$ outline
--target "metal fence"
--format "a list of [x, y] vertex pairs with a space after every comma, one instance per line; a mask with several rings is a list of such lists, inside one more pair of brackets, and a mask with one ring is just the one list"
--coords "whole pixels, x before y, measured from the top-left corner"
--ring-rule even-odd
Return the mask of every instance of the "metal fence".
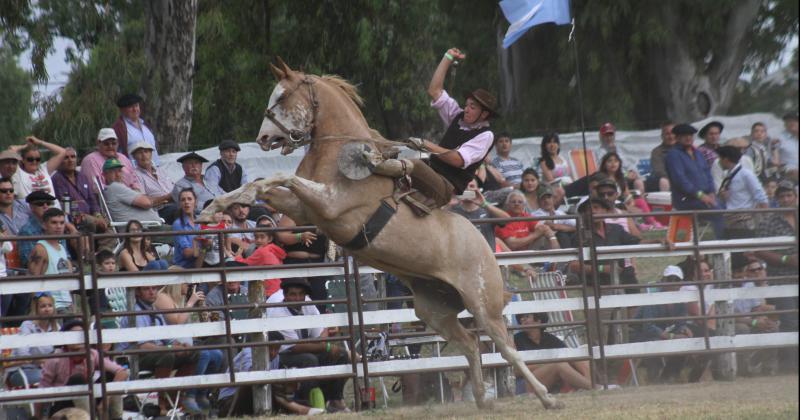
[[[3, 364], [25, 360], [89, 355], [89, 348], [96, 348], [100, 357], [101, 371], [104, 357], [137, 356], [154, 350], [105, 351], [102, 345], [181, 337], [224, 336], [223, 343], [194, 346], [195, 350], [222, 349], [230, 366], [236, 352], [243, 347], [263, 348], [270, 344], [264, 338], [265, 332], [292, 329], [340, 327], [345, 330], [335, 337], [283, 341], [279, 344], [339, 341], [364, 355], [368, 341], [377, 335], [372, 331], [388, 324], [418, 321], [412, 309], [364, 311], [365, 304], [412, 299], [406, 298], [365, 298], [361, 296], [360, 274], [379, 272], [373, 268], [361, 266], [353, 259], [346, 256], [339, 262], [261, 267], [219, 267], [173, 271], [159, 271], [102, 273], [95, 264], [78, 261], [77, 273], [41, 276], [13, 276], [0, 279], [0, 295], [61, 290], [75, 291], [81, 299], [77, 315], [83, 322], [83, 331], [53, 332], [29, 335], [0, 335], [0, 351], [29, 346], [83, 344], [83, 351], [31, 357], [3, 356]], [[362, 382], [354, 390], [355, 408], [361, 408], [361, 387], [368, 388], [371, 379], [417, 372], [462, 370], [468, 366], [463, 356], [439, 356], [430, 358], [371, 361], [364, 357], [345, 365], [300, 369], [264, 370], [154, 379], [131, 379], [125, 382], [107, 382], [103, 374], [93, 386], [75, 385], [62, 387], [0, 390], [0, 405], [51, 401], [78, 397], [101, 398], [105, 402], [109, 396], [155, 391], [254, 385], [307, 379], [348, 378]], [[578, 297], [512, 302], [503, 310], [506, 316], [536, 312], [575, 311], [584, 315], [582, 320], [547, 324], [553, 327], [583, 326], [586, 331], [602, 331], [603, 327], [657, 321], [663, 319], [600, 319], [599, 310], [699, 301], [702, 315], [673, 318], [701, 322], [711, 319], [732, 319], [742, 314], [707, 314], [705, 300], [722, 301], [750, 298], [798, 297], [798, 278], [791, 276], [768, 279], [781, 284], [752, 288], [733, 287], [704, 290], [708, 282], [697, 281], [681, 283], [698, 285], [697, 291], [683, 291], [617, 294], [623, 287], [640, 289], [667, 286], [661, 283], [620, 284], [601, 285], [582, 273], [578, 284], [550, 288], [520, 289], [516, 292], [566, 291]], [[224, 306], [200, 307], [148, 312], [103, 312], [99, 306], [101, 289], [113, 287], [159, 286], [184, 283], [222, 283], [269, 278], [314, 277], [319, 276], [345, 276], [345, 298], [314, 302], [266, 304], [262, 295], [246, 304], [231, 304], [223, 292]], [[733, 252], [798, 249], [798, 236], [724, 240], [700, 240], [698, 218], [718, 211], [647, 213], [647, 216], [691, 215], [694, 229], [691, 241], [678, 243], [670, 250], [656, 244], [626, 246], [584, 247], [542, 251], [499, 252], [496, 259], [501, 266], [577, 261], [591, 265], [595, 273], [599, 262], [634, 257], [695, 256], [715, 254], [728, 255]], [[526, 362], [544, 363], [558, 361], [587, 360], [607, 376], [609, 360], [684, 354], [720, 353], [772, 347], [797, 347], [798, 332], [782, 332], [752, 335], [710, 336], [706, 328], [704, 336], [677, 340], [607, 344], [600, 340], [577, 348], [525, 351], [520, 352]], [[92, 329], [91, 312], [99, 319], [149, 313], [216, 311], [223, 313], [221, 321], [139, 328], [103, 329], [101, 321]], [[261, 316], [267, 307], [310, 304], [314, 303], [345, 304], [345, 312], [283, 318], [266, 318]], [[253, 231], [248, 229], [219, 231], [146, 232], [133, 234], [151, 236], [216, 234], [221, 241], [223, 234]], [[489, 368], [507, 365], [498, 352], [482, 354], [483, 366]], [[576, 218], [579, 243], [583, 243], [582, 219], [575, 216], [527, 218], [538, 220]], [[387, 333], [390, 339], [430, 336], [435, 332]], [[93, 255], [95, 240], [111, 237], [123, 238], [132, 234], [87, 235]], [[752, 280], [725, 278], [710, 282], [715, 285], [737, 285]], [[250, 310], [252, 319], [232, 319], [231, 310]], [[758, 313], [762, 315], [797, 314], [796, 308]], [[4, 323], [45, 317], [18, 316], [0, 319]], [[796, 212], [796, 209], [750, 210], [750, 213]], [[244, 343], [236, 342], [232, 337], [249, 333], [254, 340]], [[478, 223], [503, 223], [510, 219], [487, 219]], [[9, 237], [10, 241], [38, 239], [42, 237]], [[88, 294], [94, 295], [94, 309], [88, 306]], [[263, 228], [255, 230], [272, 232], [289, 229]], [[80, 254], [84, 254], [83, 241], [78, 241]], [[162, 349], [157, 352], [175, 352], [179, 349]], [[645, 214], [627, 214], [623, 217], [639, 217]], [[470, 314], [465, 311], [458, 318], [469, 318]], [[621, 215], [595, 216], [609, 219]], [[508, 327], [513, 332], [525, 327]], [[63, 318], [62, 314], [45, 318]], [[306, 230], [308, 226], [290, 230]]]

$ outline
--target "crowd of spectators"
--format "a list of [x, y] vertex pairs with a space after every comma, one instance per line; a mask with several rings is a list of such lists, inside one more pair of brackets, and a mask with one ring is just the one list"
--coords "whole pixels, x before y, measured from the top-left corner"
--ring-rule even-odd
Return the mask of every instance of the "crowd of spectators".
[[[141, 97], [127, 94], [118, 100], [120, 116], [111, 128], [99, 129], [95, 150], [80, 159], [76, 151], [29, 136], [24, 144], [0, 152], [0, 240], [8, 236], [32, 236], [123, 231], [134, 234], [149, 227], [181, 233], [171, 238], [172, 255], [159, 254], [148, 236], [126, 236], [114, 255], [115, 241], [96, 241], [97, 256], [87, 255], [87, 238], [63, 240], [0, 241], [0, 277], [14, 272], [41, 275], [73, 273], [78, 260], [96, 258], [101, 271], [139, 271], [246, 265], [253, 266], [324, 262], [331, 253], [329, 241], [319, 231], [235, 233], [222, 235], [195, 233], [208, 229], [252, 229], [258, 227], [295, 227], [295, 222], [263, 203], [234, 203], [207, 225], [196, 221], [200, 210], [216, 197], [235, 189], [252, 179], [236, 159], [241, 147], [232, 139], [219, 144], [220, 158], [212, 163], [194, 151], [177, 158], [185, 173], [181, 179], [171, 179], [159, 164], [158, 141], [141, 117]], [[698, 130], [704, 144], [694, 147], [697, 129], [687, 124], [664, 124], [661, 144], [651, 152], [651, 173], [639, 175], [636, 164], [617, 149], [614, 124], [602, 124], [595, 173], [575, 174], [555, 132], [542, 137], [540, 159], [527, 163], [511, 157], [512, 137], [505, 133], [497, 136], [495, 156], [487, 157], [462, 195], [455, 198], [447, 208], [470, 219], [521, 217], [529, 220], [477, 225], [491, 247], [498, 251], [542, 250], [585, 246], [590, 237], [596, 246], [667, 242], [643, 238], [643, 231], [665, 228], [653, 217], [626, 217], [628, 213], [649, 213], [645, 192], [669, 191], [673, 209], [747, 209], [797, 205], [798, 153], [798, 123], [796, 113], [784, 117], [786, 131], [774, 139], [768, 136], [765, 124], [754, 123], [750, 137], [723, 140], [724, 124], [714, 121]], [[123, 343], [143, 349], [180, 349], [140, 356], [139, 366], [158, 377], [220, 373], [229, 368], [220, 350], [191, 349], [199, 342], [190, 338]], [[30, 334], [82, 327], [70, 321], [78, 309], [78, 296], [57, 289], [33, 294], [2, 295], [2, 316], [62, 314], [64, 320], [24, 321], [21, 333]], [[226, 286], [204, 284], [136, 287], [136, 311], [223, 304], [223, 295], [247, 295], [247, 283], [228, 282]], [[794, 214], [759, 216], [740, 214], [707, 216], [718, 239], [794, 234], [797, 228]], [[347, 363], [356, 356], [330, 341], [284, 345], [271, 351], [281, 367], [308, 367]], [[263, 279], [268, 303], [328, 300], [327, 277], [302, 279]], [[797, 331], [796, 320], [757, 316], [766, 308], [797, 308], [797, 299], [768, 302], [739, 302], [736, 310], [747, 315], [736, 326], [746, 332]], [[280, 406], [293, 413], [309, 413], [310, 389], [319, 387], [327, 398], [329, 411], [343, 410], [343, 379], [303, 382], [290, 398], [279, 392]], [[559, 269], [574, 277], [596, 274], [602, 285], [616, 272], [624, 284], [638, 284], [634, 258], [594, 265], [577, 261], [546, 269]], [[21, 373], [43, 386], [86, 382], [97, 356], [80, 369], [81, 377], [64, 376], [60, 362], [39, 359], [22, 365]], [[777, 275], [797, 274], [797, 249], [754, 256], [733, 270], [766, 270]], [[580, 363], [562, 363], [538, 370], [551, 387], [563, 382], [574, 388], [590, 388], [588, 368]], [[635, 337], [642, 340], [659, 340], [702, 335], [715, 325], [671, 324], [645, 324]], [[136, 327], [181, 324], [196, 321], [194, 314], [172, 312], [166, 315], [143, 314], [134, 318]], [[637, 316], [646, 318], [700, 314], [691, 304], [640, 308]], [[210, 408], [208, 389], [189, 390], [182, 404], [187, 412], [201, 414]], [[324, 304], [269, 308], [266, 317], [317, 314], [330, 309]], [[667, 378], [686, 360], [672, 357], [647, 366], [654, 378]], [[281, 339], [326, 338], [329, 330], [323, 328], [280, 331]], [[548, 333], [536, 330], [515, 340], [533, 349], [550, 339]], [[697, 286], [680, 286], [686, 270], [670, 266], [663, 275], [678, 290]], [[123, 368], [111, 361], [104, 365], [110, 380], [124, 380]], [[578, 235], [575, 219], [540, 220], [540, 218], [578, 213], [586, 234]], [[26, 349], [32, 355], [76, 350], [75, 345], [60, 349], [46, 347]], [[249, 353], [241, 352], [235, 362], [234, 370], [250, 369]], [[762, 354], [748, 357], [748, 368], [761, 366]], [[522, 323], [539, 324], [543, 319], [525, 316]], [[110, 310], [107, 300], [101, 299], [102, 310]], [[713, 315], [713, 301], [703, 306]], [[167, 400], [160, 400], [162, 410], [167, 410]], [[766, 285], [763, 280], [745, 287]], [[588, 217], [614, 214], [613, 218]], [[50, 154], [44, 162], [42, 148]]]

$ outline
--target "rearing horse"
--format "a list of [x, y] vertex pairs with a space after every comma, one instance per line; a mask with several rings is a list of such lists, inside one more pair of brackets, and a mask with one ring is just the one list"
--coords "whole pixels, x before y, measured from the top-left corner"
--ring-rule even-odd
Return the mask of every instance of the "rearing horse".
[[340, 173], [337, 160], [343, 145], [356, 141], [380, 148], [382, 139], [367, 123], [358, 106], [363, 103], [353, 86], [337, 76], [312, 76], [291, 69], [278, 58], [278, 67], [270, 65], [278, 83], [271, 94], [257, 140], [264, 151], [281, 146], [285, 155], [304, 143], [310, 145], [295, 175], [281, 175], [249, 183], [234, 191], [217, 198], [200, 216], [205, 219], [234, 202], [263, 200], [298, 223], [315, 225], [334, 242], [347, 248], [361, 261], [397, 276], [414, 292], [415, 314], [466, 356], [475, 400], [480, 408], [491, 407], [491, 402], [484, 399], [484, 390], [477, 337], [458, 323], [457, 314], [465, 308], [472, 314], [478, 326], [490, 336], [505, 359], [527, 379], [546, 408], [556, 408], [562, 406], [534, 376], [511, 344], [502, 314], [506, 302], [501, 273], [492, 251], [478, 230], [466, 218], [437, 208], [427, 217], [418, 217], [404, 204], [400, 204], [377, 235], [365, 233], [365, 225], [385, 199], [391, 199], [395, 182], [390, 178], [374, 175], [358, 180], [349, 179]]

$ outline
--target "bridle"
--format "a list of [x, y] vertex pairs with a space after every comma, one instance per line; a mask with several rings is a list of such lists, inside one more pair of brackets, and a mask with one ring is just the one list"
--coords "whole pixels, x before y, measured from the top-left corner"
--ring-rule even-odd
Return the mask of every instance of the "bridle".
[[[293, 150], [311, 143], [316, 116], [319, 105], [313, 85], [315, 82], [312, 78], [306, 75], [301, 82], [290, 91], [284, 94], [271, 106], [265, 110], [264, 117], [274, 124], [281, 132], [288, 136], [288, 140], [284, 146]], [[283, 101], [292, 96], [301, 86], [307, 86], [308, 94], [308, 100], [311, 106], [312, 116], [303, 130], [295, 129], [289, 129], [276, 118], [273, 108], [277, 106]]]

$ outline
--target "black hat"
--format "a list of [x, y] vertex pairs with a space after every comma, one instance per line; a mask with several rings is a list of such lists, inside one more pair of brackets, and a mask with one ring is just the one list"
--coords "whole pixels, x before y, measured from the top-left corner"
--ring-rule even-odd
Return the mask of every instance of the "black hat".
[[191, 152], [184, 155], [177, 159], [177, 162], [182, 163], [186, 160], [191, 159], [195, 159], [203, 163], [207, 163], [208, 161], [207, 159], [200, 155], [195, 152]]
[[143, 98], [133, 93], [129, 93], [122, 96], [117, 100], [116, 105], [120, 108], [126, 108], [135, 104], [143, 102]]
[[49, 201], [51, 202], [55, 200], [55, 197], [45, 192], [46, 191], [37, 190], [27, 195], [25, 201], [28, 203], [40, 202], [45, 201]]
[[286, 278], [282, 280], [281, 285], [281, 289], [285, 292], [287, 288], [292, 287], [299, 287], [304, 289], [307, 295], [311, 295], [312, 291], [311, 287], [307, 279], [302, 277], [300, 278]]
[[724, 126], [721, 122], [717, 121], [711, 121], [701, 128], [698, 134], [699, 137], [705, 139], [706, 134], [708, 130], [712, 127], [716, 127], [722, 132], [724, 128]]
[[237, 142], [233, 141], [235, 140], [225, 139], [227, 140], [223, 140], [219, 146], [219, 150], [222, 151], [228, 149], [234, 149], [237, 151], [241, 151], [240, 147]]
[[789, 120], [798, 121], [798, 112], [796, 111], [793, 112], [785, 113], [782, 119], [785, 121]]
[[677, 135], [688, 135], [696, 133], [697, 131], [694, 127], [689, 124], [688, 124], [682, 123], [684, 124], [678, 124], [672, 127], [672, 134]]
[[605, 199], [585, 197], [577, 206], [577, 212], [581, 213], [592, 204], [599, 204], [607, 210], [611, 210], [613, 207], [611, 203]]

